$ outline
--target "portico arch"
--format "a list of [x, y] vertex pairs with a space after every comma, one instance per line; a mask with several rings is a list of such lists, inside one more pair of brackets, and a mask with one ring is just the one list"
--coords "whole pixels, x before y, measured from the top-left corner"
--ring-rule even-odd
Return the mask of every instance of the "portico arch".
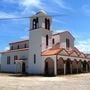
[[49, 57], [50, 58], [46, 58], [45, 61], [45, 75], [54, 75], [54, 60], [53, 59]]
[[68, 58], [65, 62], [66, 64], [66, 74], [71, 74], [71, 59]]
[[88, 72], [90, 72], [90, 61], [88, 61]]
[[87, 63], [85, 59], [83, 62], [83, 72], [86, 72], [87, 67]]
[[77, 71], [78, 68], [78, 64], [77, 66], [78, 63], [76, 59], [75, 58], [72, 62], [72, 73], [75, 74], [76, 74], [78, 70]]
[[64, 74], [64, 61], [62, 57], [60, 57], [57, 61], [57, 73], [58, 75], [63, 74]]
[[81, 60], [79, 60], [78, 63], [78, 73], [81, 73], [83, 68], [82, 65], [83, 64]]

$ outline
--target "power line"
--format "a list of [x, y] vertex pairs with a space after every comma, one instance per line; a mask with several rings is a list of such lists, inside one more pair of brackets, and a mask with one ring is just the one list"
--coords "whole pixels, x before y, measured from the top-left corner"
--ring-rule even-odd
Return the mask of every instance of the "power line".
[[[8, 20], [21, 19], [32, 18], [34, 16], [28, 16], [24, 17], [13, 17], [9, 18], [11, 17], [7, 18], [2, 17], [4, 18], [0, 18], [0, 20]], [[67, 16], [64, 14], [60, 14], [62, 15], [48, 15], [48, 17], [56, 17]], [[37, 16], [40, 17], [47, 17], [45, 16]], [[37, 17], [36, 15], [35, 17]]]
[[0, 18], [0, 20], [7, 20], [18, 19], [31, 18], [29, 17], [12, 17], [10, 18]]

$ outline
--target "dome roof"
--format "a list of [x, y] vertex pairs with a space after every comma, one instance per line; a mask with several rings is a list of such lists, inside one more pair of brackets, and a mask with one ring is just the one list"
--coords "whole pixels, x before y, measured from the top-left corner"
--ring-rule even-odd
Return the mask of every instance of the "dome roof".
[[37, 12], [36, 15], [47, 15], [47, 13], [43, 10], [41, 10]]

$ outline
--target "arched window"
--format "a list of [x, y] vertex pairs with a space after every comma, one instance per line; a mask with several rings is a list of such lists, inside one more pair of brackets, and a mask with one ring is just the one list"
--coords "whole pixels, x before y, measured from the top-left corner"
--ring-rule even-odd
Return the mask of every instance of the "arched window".
[[47, 23], [48, 23], [47, 26], [48, 26], [48, 30], [50, 30], [50, 20], [48, 18]]
[[36, 21], [37, 20], [33, 19], [33, 29], [37, 28], [36, 27]]
[[45, 19], [45, 29], [51, 30], [50, 29], [50, 20], [46, 18]]
[[70, 40], [66, 38], [66, 48], [69, 48], [70, 46]]
[[36, 19], [36, 29], [39, 28], [38, 17]]
[[45, 18], [45, 29], [47, 29], [47, 18]]
[[38, 18], [38, 17], [35, 19], [33, 19], [33, 27], [31, 28], [36, 29], [39, 27]]
[[48, 35], [46, 35], [46, 46], [48, 46]]

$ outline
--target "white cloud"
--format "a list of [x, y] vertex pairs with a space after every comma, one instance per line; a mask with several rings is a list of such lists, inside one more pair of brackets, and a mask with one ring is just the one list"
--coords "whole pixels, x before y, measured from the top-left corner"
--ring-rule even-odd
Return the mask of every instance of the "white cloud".
[[20, 4], [26, 7], [32, 7], [32, 6], [40, 8], [41, 6], [41, 0], [20, 0]]
[[29, 39], [29, 36], [24, 36], [20, 37], [20, 39], [24, 40]]
[[10, 49], [9, 46], [6, 46], [4, 49], [4, 51], [6, 51]]
[[86, 39], [88, 40], [84, 40], [76, 42], [76, 45], [75, 46], [82, 52], [86, 53], [90, 53], [90, 39]]
[[51, 19], [53, 20], [53, 22], [65, 24], [65, 22], [59, 19], [55, 18]]
[[68, 30], [64, 29], [61, 29], [59, 30], [54, 30], [53, 34], [60, 33]]
[[71, 10], [73, 8], [71, 8], [67, 6], [65, 1], [63, 0], [53, 0], [55, 4], [56, 3], [60, 8], [65, 9]]
[[41, 0], [3, 0], [3, 2], [12, 3], [16, 3], [22, 7], [23, 6], [26, 8], [30, 8], [34, 7], [41, 8], [42, 5]]

